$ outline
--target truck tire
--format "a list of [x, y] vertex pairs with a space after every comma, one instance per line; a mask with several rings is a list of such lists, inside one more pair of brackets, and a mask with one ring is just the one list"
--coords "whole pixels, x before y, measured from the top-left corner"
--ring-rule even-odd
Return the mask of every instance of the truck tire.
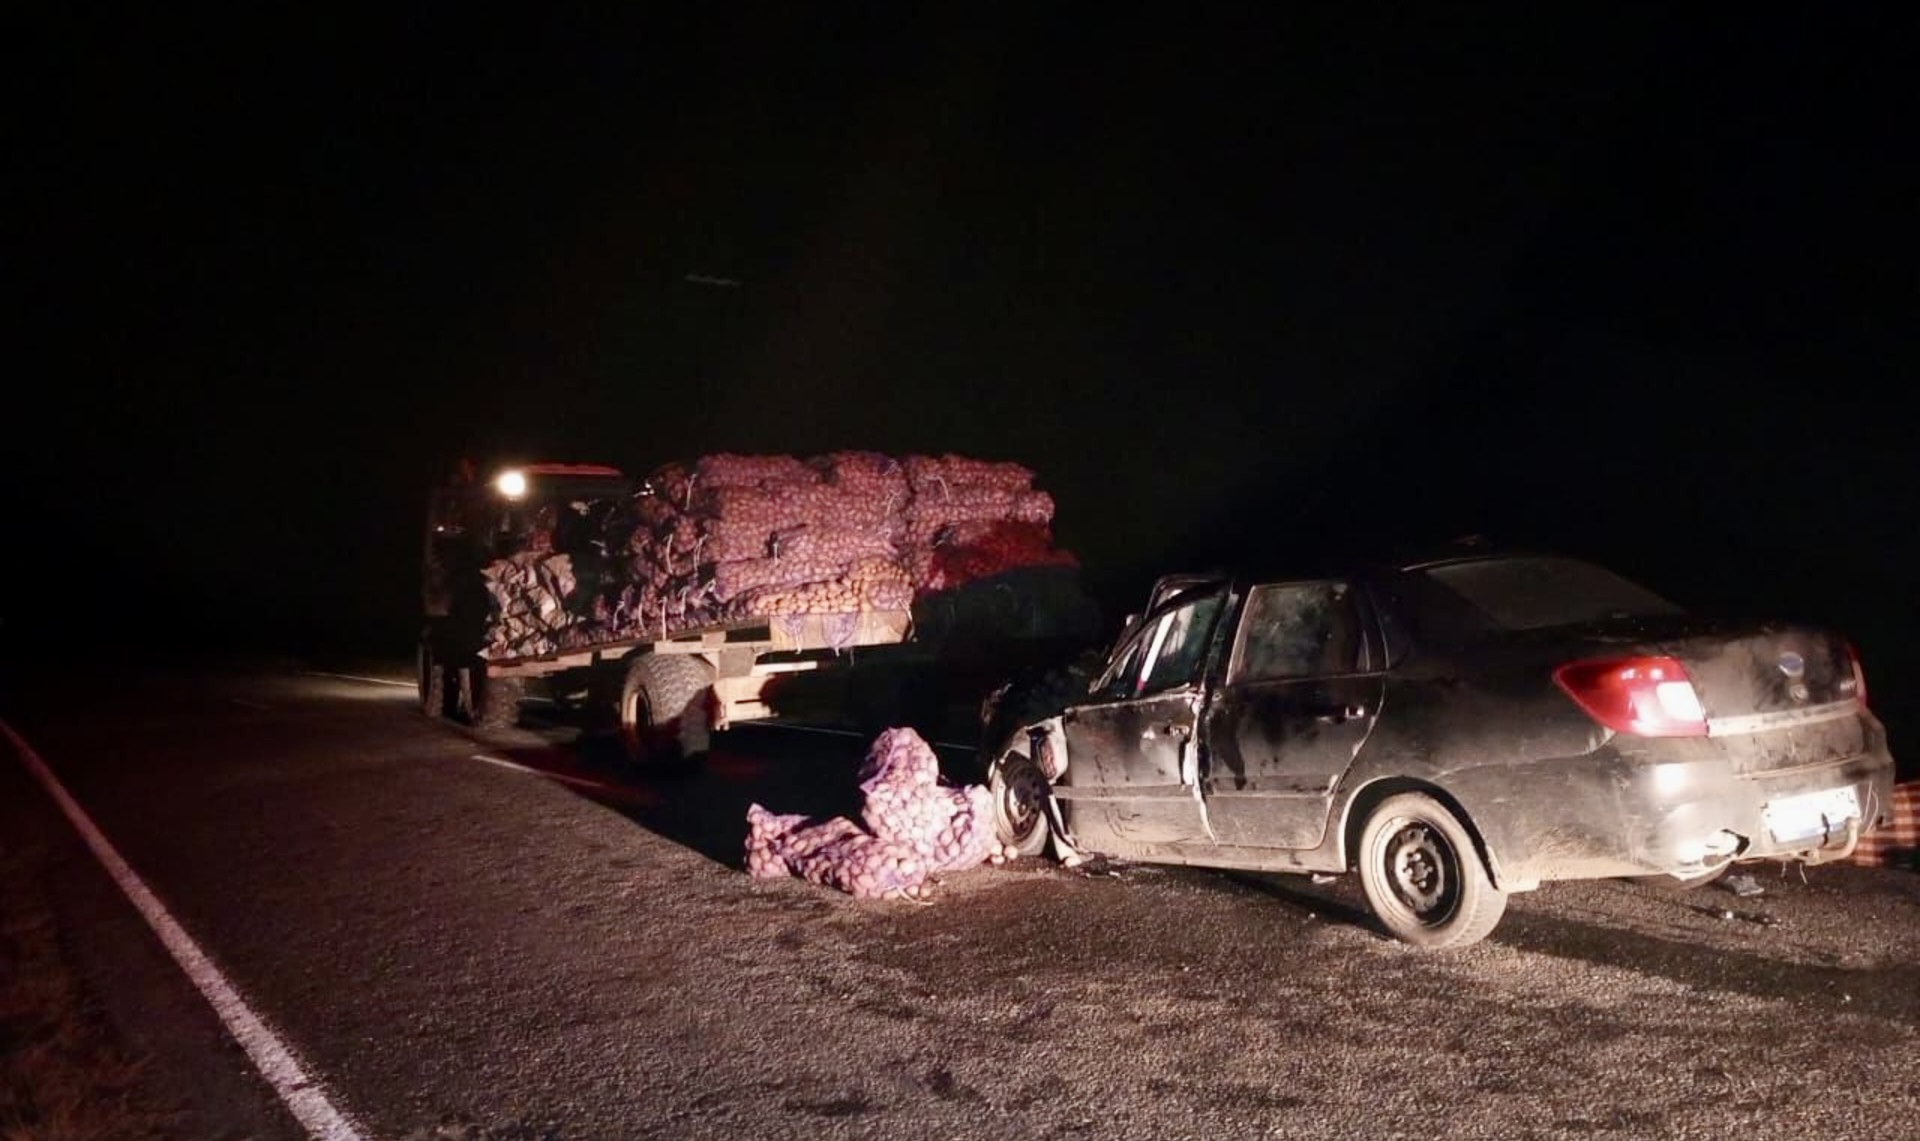
[[677, 653], [647, 653], [630, 660], [617, 707], [619, 737], [625, 757], [634, 766], [656, 772], [682, 771], [696, 765], [708, 752], [711, 734], [711, 705], [714, 668], [702, 658]]
[[526, 690], [525, 678], [488, 676], [484, 662], [476, 661], [467, 668], [468, 684], [464, 691], [468, 698], [467, 719], [474, 728], [489, 731], [496, 731], [514, 728], [518, 724], [519, 704]]
[[444, 665], [438, 660], [428, 639], [423, 638], [417, 646], [417, 689], [421, 713], [430, 718], [445, 718], [449, 712], [449, 692], [446, 683], [446, 671]]

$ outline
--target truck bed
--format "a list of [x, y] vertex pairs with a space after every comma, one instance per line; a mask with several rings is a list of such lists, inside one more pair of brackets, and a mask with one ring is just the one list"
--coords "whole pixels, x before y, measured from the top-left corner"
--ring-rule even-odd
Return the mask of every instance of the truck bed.
[[904, 610], [876, 610], [845, 613], [765, 616], [669, 632], [664, 638], [636, 637], [600, 642], [539, 655], [487, 659], [487, 673], [496, 676], [539, 676], [620, 658], [643, 646], [657, 653], [696, 653], [724, 650], [745, 650], [760, 653], [836, 651], [862, 646], [893, 644], [906, 641], [914, 628], [910, 612]]

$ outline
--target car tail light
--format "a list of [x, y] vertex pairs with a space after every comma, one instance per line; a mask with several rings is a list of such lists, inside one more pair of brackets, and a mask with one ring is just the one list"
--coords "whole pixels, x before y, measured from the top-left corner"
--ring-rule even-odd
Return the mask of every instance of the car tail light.
[[1614, 731], [1647, 737], [1683, 737], [1707, 735], [1707, 724], [1701, 701], [1684, 667], [1675, 658], [1642, 656], [1576, 662], [1561, 666], [1552, 674], [1557, 685], [1594, 720]]
[[1868, 690], [1863, 668], [1860, 658], [1856, 649], [1851, 643], [1846, 643], [1846, 650], [1855, 683], [1855, 697], [1861, 707], [1866, 709], [1868, 702]]

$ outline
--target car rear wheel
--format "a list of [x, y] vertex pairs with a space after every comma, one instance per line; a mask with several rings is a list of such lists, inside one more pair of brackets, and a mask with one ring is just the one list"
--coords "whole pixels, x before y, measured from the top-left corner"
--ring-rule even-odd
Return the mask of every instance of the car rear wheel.
[[1358, 856], [1363, 887], [1370, 906], [1389, 934], [1404, 942], [1427, 949], [1458, 948], [1478, 942], [1493, 930], [1504, 912], [1507, 895], [1493, 887], [1477, 854], [1472, 836], [1457, 817], [1433, 797], [1417, 792], [1389, 796], [1372, 811], [1362, 832]]
[[1032, 857], [1044, 853], [1051, 838], [1047, 814], [1048, 783], [1036, 765], [1024, 753], [1010, 751], [994, 766], [988, 781], [997, 837], [1004, 846], [1011, 847], [1019, 856]]

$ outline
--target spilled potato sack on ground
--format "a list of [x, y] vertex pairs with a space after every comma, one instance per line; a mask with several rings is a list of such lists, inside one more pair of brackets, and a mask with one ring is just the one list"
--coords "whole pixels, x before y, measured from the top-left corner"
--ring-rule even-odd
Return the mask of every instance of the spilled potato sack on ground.
[[986, 863], [1001, 864], [1014, 855], [994, 838], [988, 790], [980, 785], [953, 787], [941, 783], [936, 754], [912, 728], [891, 728], [881, 733], [871, 745], [860, 773], [865, 827], [843, 816], [817, 822], [798, 814], [779, 815], [756, 803], [748, 809], [745, 867], [754, 878], [798, 877], [867, 899], [926, 899], [930, 874], [960, 871]]

